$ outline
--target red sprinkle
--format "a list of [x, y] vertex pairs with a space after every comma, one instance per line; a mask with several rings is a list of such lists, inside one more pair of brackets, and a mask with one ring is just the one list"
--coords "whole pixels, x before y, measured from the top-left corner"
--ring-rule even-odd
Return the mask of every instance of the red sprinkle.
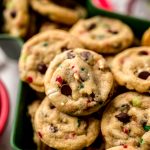
[[127, 128], [123, 128], [123, 132], [127, 134], [129, 133], [129, 129]]
[[61, 76], [59, 76], [56, 78], [56, 82], [60, 83], [58, 84], [61, 85], [62, 85], [63, 80]]
[[32, 83], [33, 81], [32, 77], [28, 76], [30, 77], [27, 77], [27, 82]]
[[38, 131], [38, 135], [41, 139], [42, 138], [42, 134], [39, 132]]
[[73, 69], [75, 66], [70, 67]]
[[127, 148], [128, 146], [127, 145], [123, 145], [123, 148]]

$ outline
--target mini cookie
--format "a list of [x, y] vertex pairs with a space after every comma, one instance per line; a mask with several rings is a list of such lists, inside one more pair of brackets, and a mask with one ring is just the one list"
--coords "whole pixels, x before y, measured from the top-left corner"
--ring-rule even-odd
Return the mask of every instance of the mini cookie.
[[48, 17], [49, 18], [54, 21], [70, 25], [75, 23], [77, 20], [86, 16], [86, 10], [79, 4], [74, 0], [62, 0], [64, 1], [56, 0], [31, 0], [31, 5], [33, 9], [37, 11], [41, 14]]
[[142, 37], [141, 45], [142, 44], [144, 46], [150, 46], [150, 28], [148, 28], [144, 33]]
[[123, 146], [118, 146], [107, 149], [108, 150], [141, 150], [137, 148], [136, 148], [132, 146], [121, 145]]
[[62, 30], [50, 30], [52, 31], [47, 31], [36, 35], [34, 36], [25, 43], [22, 50], [20, 59], [19, 60], [19, 68], [21, 80], [25, 81], [26, 82], [35, 90], [40, 92], [44, 92], [44, 86], [43, 79], [48, 66], [52, 59], [58, 54], [65, 50], [78, 47], [82, 47], [82, 46], [79, 41], [68, 33]]
[[140, 150], [149, 150], [150, 148], [150, 96], [146, 96], [135, 92], [127, 92], [116, 97], [106, 108], [103, 114], [101, 125], [102, 136], [103, 135], [106, 142], [106, 148], [111, 148], [111, 147], [123, 145], [125, 147], [132, 146]]
[[98, 135], [100, 130], [100, 127], [99, 120], [93, 117], [87, 116], [89, 117], [83, 118], [79, 118], [70, 116], [66, 114], [60, 112], [51, 104], [49, 99], [46, 97], [41, 104], [36, 113], [34, 122], [36, 131], [42, 141], [51, 147], [61, 150], [79, 150], [92, 144]]
[[9, 33], [14, 36], [21, 37], [25, 37], [27, 33], [29, 22], [28, 5], [28, 1], [26, 0], [5, 0], [4, 6], [5, 6], [4, 12], [3, 16], [4, 14], [4, 31]]
[[41, 28], [40, 26], [39, 32], [42, 32], [50, 30], [57, 29], [65, 30], [65, 31], [69, 30], [70, 26], [69, 26], [62, 24], [48, 21], [44, 21], [46, 22], [42, 23]]
[[70, 29], [70, 33], [78, 37], [82, 42], [86, 48], [96, 51], [96, 52], [108, 54], [111, 53], [116, 53], [131, 45], [133, 41], [133, 33], [131, 29], [125, 24], [119, 20], [115, 19], [108, 18], [104, 17], [97, 16], [84, 20], [80, 20]]
[[113, 77], [103, 57], [95, 52], [79, 48], [72, 50], [68, 51], [56, 56], [49, 66], [45, 76], [45, 81], [44, 79], [45, 86], [45, 90], [46, 94], [50, 99], [53, 105], [55, 105], [59, 111], [76, 116], [87, 115], [92, 113], [98, 111], [98, 109], [102, 107], [108, 100], [113, 91], [114, 86]]
[[121, 85], [123, 85], [127, 87], [129, 89], [134, 89], [139, 92], [150, 92], [150, 47], [138, 47], [134, 48], [131, 48], [124, 51], [118, 54], [113, 60], [111, 65], [111, 69], [117, 82]]
[[34, 134], [33, 139], [37, 146], [37, 150], [51, 150], [53, 149], [49, 147], [41, 141], [39, 137], [34, 130], [35, 130], [34, 127], [34, 122], [35, 114], [39, 106], [40, 106], [41, 100], [36, 100], [32, 102], [28, 107], [28, 113], [31, 118], [31, 121], [34, 133], [33, 132], [33, 136]]

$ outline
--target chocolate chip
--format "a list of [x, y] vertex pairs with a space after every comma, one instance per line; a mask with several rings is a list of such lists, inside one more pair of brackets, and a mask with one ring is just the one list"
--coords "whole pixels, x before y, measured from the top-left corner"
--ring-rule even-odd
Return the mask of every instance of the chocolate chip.
[[62, 94], [67, 96], [72, 95], [72, 90], [68, 84], [64, 84], [63, 86], [62, 84], [61, 91]]
[[62, 47], [61, 48], [61, 52], [67, 51], [68, 49], [68, 48], [64, 46]]
[[51, 123], [49, 128], [51, 132], [56, 133], [58, 130], [58, 128], [52, 124]]
[[137, 54], [140, 55], [148, 55], [148, 52], [146, 51], [141, 51]]
[[95, 98], [95, 94], [92, 92], [90, 95], [90, 97]]
[[56, 107], [54, 105], [50, 104], [50, 109], [54, 109]]
[[139, 73], [138, 76], [140, 78], [144, 80], [146, 80], [150, 75], [150, 73], [147, 71], [143, 71]]
[[97, 24], [93, 23], [91, 24], [87, 27], [87, 31], [89, 31], [95, 28], [97, 26], [95, 25]]
[[38, 135], [41, 139], [42, 137], [42, 136], [41, 132], [37, 132]]
[[17, 14], [15, 10], [14, 10], [10, 12], [11, 17], [14, 18], [15, 18]]
[[91, 54], [90, 52], [82, 52], [81, 55], [83, 59], [83, 60], [87, 61], [89, 58]]
[[141, 120], [140, 123], [142, 126], [143, 127], [147, 124], [147, 120]]
[[44, 64], [42, 63], [37, 66], [37, 70], [42, 74], [46, 74], [45, 73], [47, 69], [47, 66]]
[[75, 56], [75, 54], [71, 52], [68, 52], [67, 54], [67, 58], [70, 59], [74, 58]]
[[110, 29], [107, 30], [107, 31], [112, 34], [118, 34], [118, 31]]
[[115, 116], [118, 120], [124, 123], [126, 123], [130, 122], [130, 116], [126, 113], [121, 112], [121, 113]]

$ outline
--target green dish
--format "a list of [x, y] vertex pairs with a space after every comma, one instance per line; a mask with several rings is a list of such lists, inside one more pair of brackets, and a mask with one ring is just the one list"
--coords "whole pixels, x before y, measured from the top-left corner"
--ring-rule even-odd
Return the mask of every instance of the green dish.
[[[27, 84], [20, 81], [19, 85], [17, 102], [16, 111], [14, 119], [14, 123], [12, 128], [11, 139], [11, 145], [13, 150], [36, 150], [36, 146], [33, 141], [32, 138], [33, 137], [33, 133], [31, 124], [30, 119], [27, 113], [27, 107], [32, 101], [36, 99], [36, 94]], [[133, 30], [136, 36], [141, 37], [141, 36], [146, 29], [150, 26], [150, 22], [148, 21], [135, 18], [121, 15], [119, 14], [109, 12], [99, 9], [96, 8], [92, 5], [90, 0], [88, 0], [87, 3], [87, 7], [89, 14], [89, 16], [101, 15], [105, 15], [105, 16], [117, 18], [123, 21], [129, 25]]]

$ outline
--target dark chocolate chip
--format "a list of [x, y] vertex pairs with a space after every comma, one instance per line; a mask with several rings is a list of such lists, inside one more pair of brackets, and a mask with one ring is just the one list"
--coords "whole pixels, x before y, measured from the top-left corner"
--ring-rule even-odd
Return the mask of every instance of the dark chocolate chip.
[[58, 130], [58, 128], [52, 124], [51, 123], [49, 128], [51, 132], [56, 133]]
[[56, 107], [54, 105], [50, 104], [50, 109], [54, 109]]
[[68, 52], [67, 55], [68, 60], [69, 59], [73, 59], [75, 56], [75, 54], [71, 52]]
[[11, 17], [14, 18], [15, 18], [17, 14], [15, 10], [14, 10], [10, 12]]
[[110, 29], [107, 30], [107, 31], [112, 34], [118, 34], [118, 31]]
[[139, 73], [138, 76], [140, 78], [144, 80], [146, 80], [150, 75], [150, 73], [147, 71], [143, 71]]
[[42, 137], [42, 136], [41, 132], [37, 132], [38, 135], [41, 139]]
[[141, 120], [140, 123], [142, 126], [143, 127], [147, 124], [147, 120]]
[[148, 55], [148, 52], [146, 51], [141, 51], [137, 54], [140, 55]]
[[90, 52], [82, 52], [81, 55], [83, 59], [83, 60], [87, 61], [89, 58], [91, 54]]
[[95, 98], [95, 94], [92, 92], [90, 95], [90, 97]]
[[42, 63], [37, 66], [37, 70], [42, 74], [46, 74], [45, 73], [47, 69], [47, 66], [44, 64]]
[[97, 24], [93, 23], [91, 24], [87, 27], [87, 31], [89, 31], [95, 28], [97, 26], [95, 25]]
[[72, 95], [72, 90], [68, 84], [64, 84], [63, 86], [62, 84], [61, 91], [62, 94], [67, 96]]
[[118, 120], [124, 123], [126, 123], [130, 122], [130, 116], [126, 113], [121, 112], [121, 113], [115, 116]]
[[61, 47], [61, 52], [67, 51], [69, 49], [65, 46]]

